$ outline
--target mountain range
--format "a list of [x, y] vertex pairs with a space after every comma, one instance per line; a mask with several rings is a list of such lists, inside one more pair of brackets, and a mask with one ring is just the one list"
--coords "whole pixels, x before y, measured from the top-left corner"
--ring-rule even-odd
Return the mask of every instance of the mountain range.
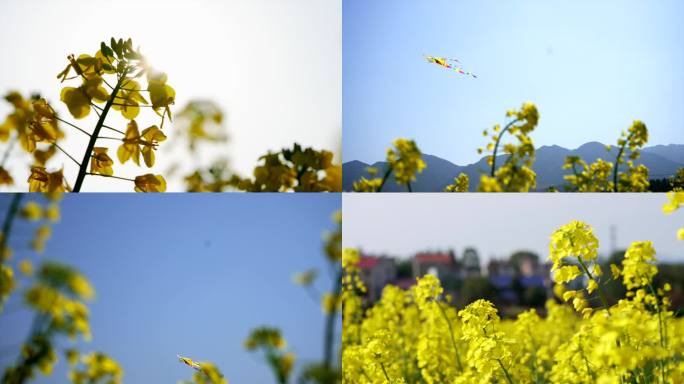
[[[610, 152], [606, 150], [605, 145], [598, 142], [589, 142], [573, 150], [567, 149], [556, 145], [539, 147], [536, 151], [536, 157], [533, 169], [537, 175], [537, 190], [542, 191], [554, 186], [562, 188], [566, 183], [563, 177], [572, 171], [561, 169], [567, 156], [578, 156], [588, 163], [592, 163], [599, 158], [613, 162], [617, 154], [617, 149], [613, 146]], [[448, 185], [462, 172], [468, 175], [470, 179], [470, 190], [474, 191], [479, 183], [479, 176], [490, 171], [485, 156], [475, 163], [463, 166], [459, 166], [439, 157], [423, 153], [423, 159], [428, 165], [412, 184], [412, 190], [416, 192], [441, 192]], [[684, 167], [684, 144], [670, 144], [646, 147], [641, 150], [641, 155], [635, 164], [643, 164], [649, 168], [649, 179], [661, 179], [674, 175], [678, 169]], [[343, 164], [343, 191], [353, 191], [353, 181], [359, 180], [362, 176], [371, 177], [367, 172], [369, 165], [379, 170], [378, 174], [382, 175], [387, 166], [387, 162], [377, 162], [370, 164], [355, 160]], [[383, 192], [401, 192], [406, 191], [406, 186], [401, 186], [396, 184], [391, 176], [383, 187]], [[499, 155], [497, 159], [497, 164], [503, 164], [507, 155]]]

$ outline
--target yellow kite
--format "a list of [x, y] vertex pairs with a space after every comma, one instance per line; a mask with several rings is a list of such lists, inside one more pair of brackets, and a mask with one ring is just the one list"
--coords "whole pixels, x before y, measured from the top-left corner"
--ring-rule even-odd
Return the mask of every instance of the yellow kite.
[[436, 64], [442, 67], [456, 72], [462, 74], [471, 76], [474, 78], [478, 77], [474, 74], [465, 70], [458, 65], [460, 65], [460, 61], [456, 59], [452, 59], [443, 57], [425, 56], [425, 58], [428, 62]]
[[178, 359], [185, 364], [198, 371], [201, 371], [201, 368], [200, 364], [196, 362], [189, 358], [180, 356], [181, 355], [177, 355]]

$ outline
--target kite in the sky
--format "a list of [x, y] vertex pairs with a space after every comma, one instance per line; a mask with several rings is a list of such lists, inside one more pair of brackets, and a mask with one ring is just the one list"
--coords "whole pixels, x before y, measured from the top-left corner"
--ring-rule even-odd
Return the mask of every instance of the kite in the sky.
[[177, 355], [178, 359], [185, 364], [198, 371], [201, 371], [201, 368], [200, 364], [196, 362], [189, 358], [180, 356], [181, 355]]
[[471, 72], [467, 71], [460, 67], [460, 61], [456, 59], [444, 58], [445, 57], [424, 56], [428, 62], [436, 64], [442, 67], [447, 69], [452, 70], [461, 74], [468, 75], [477, 78], [477, 76]]

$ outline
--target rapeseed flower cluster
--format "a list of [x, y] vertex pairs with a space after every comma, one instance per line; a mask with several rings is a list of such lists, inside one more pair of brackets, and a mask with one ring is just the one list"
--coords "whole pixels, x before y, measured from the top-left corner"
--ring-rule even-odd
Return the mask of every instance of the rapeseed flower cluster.
[[[35, 275], [35, 283], [24, 292], [24, 301], [36, 314], [27, 340], [22, 346], [20, 356], [16, 364], [6, 368], [2, 379], [4, 383], [23, 383], [35, 377], [36, 371], [49, 376], [58, 360], [56, 348], [59, 336], [66, 336], [74, 343], [79, 336], [86, 341], [91, 337], [88, 308], [86, 302], [94, 297], [94, 290], [89, 281], [75, 269], [54, 261], [43, 262]], [[71, 383], [120, 383], [124, 373], [117, 362], [105, 354], [100, 352], [82, 355], [74, 348], [64, 349], [65, 356], [71, 367], [68, 377]], [[80, 360], [82, 367], [77, 367]]]
[[[24, 304], [35, 313], [31, 328], [25, 342], [20, 346], [16, 363], [5, 368], [2, 377], [2, 383], [23, 383], [33, 380], [38, 372], [49, 376], [59, 359], [58, 347], [62, 344], [60, 338], [66, 335], [73, 344], [79, 338], [88, 341], [91, 336], [88, 303], [95, 295], [94, 289], [85, 276], [69, 266], [53, 261], [41, 261], [36, 269], [30, 252], [37, 256], [44, 251], [45, 244], [51, 233], [51, 225], [60, 220], [59, 194], [48, 194], [43, 198], [31, 196], [29, 201], [26, 194], [13, 194], [3, 221], [0, 243], [3, 255], [0, 261], [0, 305], [17, 286], [27, 284], [22, 291]], [[75, 348], [65, 348], [64, 355], [72, 367], [68, 377], [71, 383], [120, 383], [123, 373], [117, 362], [103, 353], [97, 352], [81, 356]], [[15, 264], [10, 245], [17, 230], [25, 230], [25, 226], [15, 228], [18, 219], [39, 225], [30, 241], [30, 250], [20, 252], [21, 257]], [[23, 275], [21, 279], [14, 273], [16, 269]], [[77, 368], [79, 360], [83, 363], [82, 368]]]
[[[100, 146], [103, 139], [121, 142], [115, 154], [121, 165], [130, 160], [140, 167], [140, 156], [148, 168], [154, 165], [156, 148], [166, 137], [162, 130], [166, 118], [171, 119], [170, 105], [175, 102], [175, 91], [167, 82], [168, 78], [166, 74], [153, 69], [138, 48], [134, 50], [132, 41], [112, 38], [109, 44], [102, 42], [94, 54], [68, 55], [68, 65], [56, 76], [62, 82], [74, 80], [79, 83], [66, 86], [61, 90], [60, 98], [74, 119], [84, 119], [93, 112], [97, 115], [97, 122], [92, 129], [84, 129], [60, 117], [50, 104], [38, 94], [27, 99], [17, 92], [10, 92], [5, 98], [14, 109], [0, 126], [0, 141], [19, 141], [23, 150], [33, 155], [34, 159], [28, 180], [28, 191], [53, 193], [68, 191], [80, 192], [85, 176], [97, 176], [114, 178], [129, 181], [137, 192], [154, 192], [165, 191], [166, 183], [162, 176], [149, 173], [130, 179], [115, 175], [114, 162], [110, 156], [108, 147]], [[65, 150], [60, 144], [65, 135], [60, 126], [66, 125], [89, 137], [80, 161]], [[58, 150], [62, 152], [79, 167], [73, 186], [69, 184], [61, 169], [49, 170], [48, 163]], [[137, 120], [143, 108], [148, 108], [160, 117], [160, 122], [149, 126], [140, 132]], [[120, 113], [128, 123], [125, 130], [107, 125], [107, 118], [113, 110]], [[15, 181], [2, 164], [0, 168], [0, 183], [11, 184]], [[112, 132], [114, 136], [102, 135], [105, 130]], [[9, 146], [5, 159], [11, 150], [13, 146]]]
[[[599, 241], [593, 233], [593, 229], [586, 223], [578, 221], [572, 221], [557, 230], [552, 234], [549, 249], [549, 258], [553, 263], [552, 269], [553, 279], [558, 285], [568, 283], [584, 275], [588, 280], [587, 292], [591, 293], [599, 287], [599, 278], [602, 274], [601, 266], [597, 263]], [[576, 310], [581, 311], [586, 316], [590, 314], [592, 310], [585, 299], [581, 291], [565, 291], [562, 297], [567, 301], [571, 299]], [[601, 299], [605, 301], [601, 291]]]
[[410, 183], [416, 179], [416, 175], [422, 172], [426, 165], [422, 158], [421, 152], [414, 141], [400, 138], [393, 141], [394, 148], [388, 148], [386, 158], [389, 166], [393, 171], [397, 183], [401, 185], [406, 185], [410, 188]]
[[[573, 220], [550, 235], [549, 259], [553, 264], [554, 291], [560, 298], [548, 300], [544, 310], [530, 309], [519, 314], [513, 319], [501, 319], [495, 306], [487, 300], [477, 300], [460, 309], [454, 307], [435, 276], [427, 275], [417, 278], [416, 285], [407, 290], [390, 285], [385, 287], [379, 300], [371, 306], [364, 302], [363, 289], [356, 289], [362, 282], [347, 285], [343, 299], [342, 376], [344, 383], [546, 383], [675, 383], [684, 381], [684, 321], [673, 316], [668, 295], [671, 285], [653, 286], [657, 270], [654, 246], [648, 241], [634, 242], [629, 248], [621, 265], [611, 265], [613, 280], [623, 283], [628, 293], [611, 307], [603, 300], [603, 308], [585, 298], [599, 291], [607, 280], [598, 264], [598, 240], [589, 224]], [[358, 272], [358, 252], [346, 248], [343, 259], [347, 282], [355, 281]]]
[[[294, 283], [301, 286], [307, 290], [312, 300], [320, 305], [325, 318], [323, 332], [323, 355], [320, 361], [309, 360], [298, 370], [297, 382], [303, 384], [335, 384], [340, 382], [340, 372], [338, 355], [336, 351], [339, 347], [337, 330], [338, 326], [340, 309], [343, 293], [347, 288], [342, 273], [342, 265], [355, 265], [358, 261], [358, 253], [351, 261], [349, 255], [343, 254], [341, 245], [342, 237], [342, 214], [340, 210], [331, 215], [334, 226], [333, 230], [324, 232], [323, 239], [322, 253], [328, 265], [328, 271], [333, 277], [331, 290], [321, 292], [316, 288], [317, 279], [323, 274], [314, 268], [294, 274], [292, 279]], [[289, 383], [296, 361], [295, 354], [286, 350], [286, 343], [279, 329], [274, 327], [261, 327], [253, 329], [244, 346], [250, 351], [261, 350], [269, 367], [273, 373], [277, 382], [281, 384]]]
[[65, 136], [59, 126], [59, 120], [55, 111], [40, 95], [31, 95], [28, 99], [15, 91], [11, 91], [3, 98], [12, 105], [12, 110], [0, 126], [0, 141], [11, 141], [5, 153], [3, 162], [0, 166], [0, 184], [13, 185], [15, 182], [8, 170], [4, 168], [4, 164], [18, 141], [22, 150], [34, 155], [34, 162], [31, 168], [31, 175], [27, 181], [30, 191], [57, 193], [65, 191], [67, 187], [66, 182], [63, 177], [62, 170], [46, 171], [46, 164], [53, 156], [59, 147], [57, 142]]
[[[361, 192], [380, 192], [384, 186], [389, 177], [393, 172], [397, 184], [406, 186], [409, 192], [411, 192], [411, 182], [415, 181], [418, 174], [426, 168], [426, 164], [422, 158], [422, 154], [415, 141], [403, 138], [398, 138], [393, 141], [393, 146], [387, 149], [386, 156], [387, 167], [382, 178], [375, 177], [368, 179], [364, 177], [357, 181], [353, 185], [354, 191]], [[368, 173], [373, 176], [377, 175], [378, 169], [369, 166]]]
[[469, 176], [464, 173], [460, 173], [455, 179], [454, 177], [454, 182], [446, 187], [445, 186], [444, 192], [468, 192], [469, 188]]
[[228, 141], [228, 135], [223, 124], [225, 119], [224, 113], [217, 104], [209, 100], [198, 99], [189, 101], [177, 114], [174, 126], [175, 130], [174, 138], [177, 140], [185, 137], [189, 151], [194, 154], [201, 143], [222, 143]]
[[244, 346], [248, 351], [262, 350], [265, 356], [266, 361], [274, 374], [278, 383], [283, 384], [287, 383], [295, 362], [296, 357], [293, 353], [286, 351], [286, 342], [278, 329], [269, 327], [261, 327], [253, 330], [249, 336], [245, 341]]
[[195, 384], [228, 384], [228, 382], [220, 371], [216, 365], [210, 362], [200, 362], [201, 370], [194, 373], [193, 378]]
[[274, 153], [270, 152], [260, 157], [259, 164], [253, 169], [253, 178], [245, 178], [235, 175], [226, 177], [222, 169], [211, 169], [207, 172], [197, 171], [186, 178], [188, 191], [196, 192], [203, 191], [220, 191], [230, 188], [237, 190], [251, 192], [340, 192], [342, 188], [342, 170], [341, 165], [333, 163], [333, 153], [326, 150], [316, 150], [310, 147], [302, 148], [299, 144], [295, 143], [292, 148], [286, 148]]
[[[649, 190], [649, 170], [644, 164], [635, 165], [635, 161], [641, 156], [639, 150], [648, 142], [648, 131], [646, 125], [641, 120], [635, 120], [627, 131], [623, 131], [617, 142], [617, 154], [614, 162], [609, 162], [599, 158], [593, 164], [588, 164], [577, 156], [567, 156], [563, 168], [571, 170], [571, 174], [564, 176], [574, 190], [581, 192], [644, 192]], [[606, 146], [608, 151], [612, 150], [612, 146]]]
[[[488, 152], [486, 159], [489, 169], [487, 173], [481, 175], [476, 190], [482, 192], [528, 192], [536, 187], [536, 173], [532, 168], [535, 161], [535, 149], [530, 134], [539, 123], [539, 112], [533, 103], [525, 102], [520, 109], [507, 111], [506, 117], [513, 119], [503, 127], [497, 123], [492, 130], [484, 130], [483, 135], [491, 140], [483, 147], [478, 148], [478, 154]], [[572, 173], [562, 176], [569, 185], [564, 185], [567, 190], [581, 192], [647, 192], [651, 187], [649, 179], [649, 169], [644, 165], [634, 163], [640, 158], [640, 149], [648, 142], [648, 131], [646, 126], [641, 120], [635, 120], [627, 130], [623, 132], [617, 142], [617, 151], [613, 162], [598, 158], [591, 165], [578, 156], [567, 156], [562, 168]], [[423, 172], [428, 165], [423, 161], [415, 141], [397, 138], [394, 143], [395, 148], [390, 147], [387, 152], [387, 167], [381, 175], [376, 167], [368, 167], [366, 171], [367, 175], [353, 182], [353, 190], [357, 192], [381, 192], [394, 168], [400, 169], [399, 174], [395, 173], [397, 184], [406, 186], [411, 192], [411, 182], [415, 180], [417, 174]], [[470, 185], [468, 174], [460, 173], [451, 184], [444, 186], [444, 192], [468, 192]], [[674, 191], [680, 191], [684, 185], [684, 167], [667, 181], [667, 187]], [[514, 137], [518, 143], [506, 143], [503, 139], [506, 133]], [[561, 186], [549, 186], [548, 192], [558, 191]], [[612, 151], [612, 146], [606, 146], [607, 151]], [[397, 165], [399, 159], [407, 160]], [[504, 163], [497, 167], [498, 162]]]
[[613, 167], [613, 163], [604, 160], [599, 158], [593, 164], [587, 164], [584, 160], [577, 156], [567, 156], [563, 168], [572, 170], [572, 174], [564, 176], [564, 179], [570, 183], [578, 192], [599, 192], [611, 190], [612, 186], [610, 181], [610, 177]]
[[[486, 158], [491, 169], [489, 175], [482, 175], [478, 190], [484, 192], [527, 192], [536, 186], [536, 173], [531, 169], [535, 159], [535, 151], [533, 142], [529, 135], [539, 122], [539, 114], [536, 107], [533, 103], [527, 102], [522, 105], [521, 110], [508, 110], [505, 117], [514, 118], [502, 129], [498, 123], [493, 127], [491, 136], [487, 130], [483, 131], [483, 135], [492, 139], [486, 146], [486, 151], [492, 153]], [[501, 145], [506, 156], [504, 164], [497, 169], [496, 164], [497, 158]], [[507, 132], [518, 140], [518, 145], [511, 143], [503, 144], [502, 139]], [[479, 148], [477, 153], [483, 153], [485, 149]]]
[[69, 378], [73, 384], [89, 384], [93, 383], [112, 384], [119, 384], [122, 382], [123, 370], [117, 362], [105, 354], [100, 352], [95, 352], [81, 356], [80, 360], [82, 367], [78, 368], [78, 356], [76, 350], [70, 350], [67, 357], [72, 367], [69, 373]]
[[[666, 193], [669, 200], [662, 208], [664, 213], [669, 215], [680, 208], [684, 206], [684, 191], [673, 191]], [[684, 240], [684, 226], [678, 230], [677, 235], [678, 240]]]
[[[529, 135], [539, 122], [539, 114], [534, 104], [529, 102], [523, 104], [520, 110], [509, 110], [506, 115], [514, 119], [502, 129], [498, 124], [494, 126], [491, 136], [492, 142], [486, 145], [486, 150], [493, 153], [486, 158], [491, 168], [489, 175], [482, 175], [480, 180], [479, 191], [490, 192], [498, 192], [507, 191], [526, 192], [536, 186], [536, 174], [531, 168], [534, 162], [535, 152], [534, 145]], [[381, 192], [390, 175], [394, 173], [397, 184], [406, 186], [411, 193], [411, 182], [415, 181], [418, 174], [424, 171], [427, 166], [417, 145], [413, 140], [398, 138], [393, 143], [393, 147], [388, 148], [386, 157], [387, 167], [380, 178], [377, 169], [370, 166], [367, 171], [371, 178], [363, 177], [352, 184], [355, 192]], [[455, 178], [453, 183], [445, 187], [445, 192], [467, 192], [469, 188], [469, 178], [466, 174], [462, 173]], [[497, 169], [496, 164], [496, 157], [501, 145], [507, 156], [505, 163]], [[507, 133], [513, 135], [518, 141], [517, 145], [510, 143], [502, 145], [502, 137]], [[486, 129], [483, 133], [485, 137], [491, 137]], [[479, 153], [485, 152], [483, 148], [478, 148]]]
[[21, 209], [20, 214], [23, 219], [41, 224], [35, 229], [33, 238], [30, 241], [30, 245], [33, 250], [38, 253], [44, 252], [46, 243], [51, 236], [51, 225], [60, 220], [60, 212], [58, 202], [59, 197], [56, 196], [47, 200], [47, 204], [43, 205], [37, 201], [28, 201]]
[[[175, 115], [172, 135], [164, 147], [165, 152], [176, 155], [172, 157], [173, 161], [169, 164], [165, 173], [170, 176], [182, 174], [188, 192], [220, 192], [229, 187], [227, 180], [231, 178], [229, 153], [225, 146], [229, 138], [225, 114], [219, 105], [209, 99], [192, 99], [182, 108]], [[184, 161], [177, 157], [182, 152], [185, 158], [192, 158], [192, 162]]]
[[17, 260], [13, 260], [14, 253], [10, 243], [12, 239], [12, 235], [17, 219], [29, 222], [35, 226], [33, 236], [29, 237], [28, 245], [34, 253], [39, 254], [44, 252], [45, 246], [52, 233], [51, 226], [60, 219], [59, 194], [47, 195], [43, 198], [26, 201], [26, 194], [15, 194], [10, 197], [9, 205], [4, 218], [0, 235], [0, 312], [5, 301], [16, 287], [16, 270], [29, 277], [33, 274], [33, 263], [30, 257], [23, 255]]

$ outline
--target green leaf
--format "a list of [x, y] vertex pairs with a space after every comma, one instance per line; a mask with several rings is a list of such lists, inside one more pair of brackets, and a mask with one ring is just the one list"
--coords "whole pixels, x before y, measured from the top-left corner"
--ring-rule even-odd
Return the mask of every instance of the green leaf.
[[113, 50], [115, 51], [118, 59], [120, 60], [123, 58], [122, 47], [120, 42], [118, 42], [112, 37], [110, 42], [110, 46], [111, 44]]
[[123, 39], [119, 39], [117, 43], [120, 54], [120, 59], [123, 59], [124, 45]]
[[108, 57], [113, 57], [114, 55], [112, 49], [107, 46], [104, 42], [101, 42], [101, 46], [100, 49], [103, 54]]

